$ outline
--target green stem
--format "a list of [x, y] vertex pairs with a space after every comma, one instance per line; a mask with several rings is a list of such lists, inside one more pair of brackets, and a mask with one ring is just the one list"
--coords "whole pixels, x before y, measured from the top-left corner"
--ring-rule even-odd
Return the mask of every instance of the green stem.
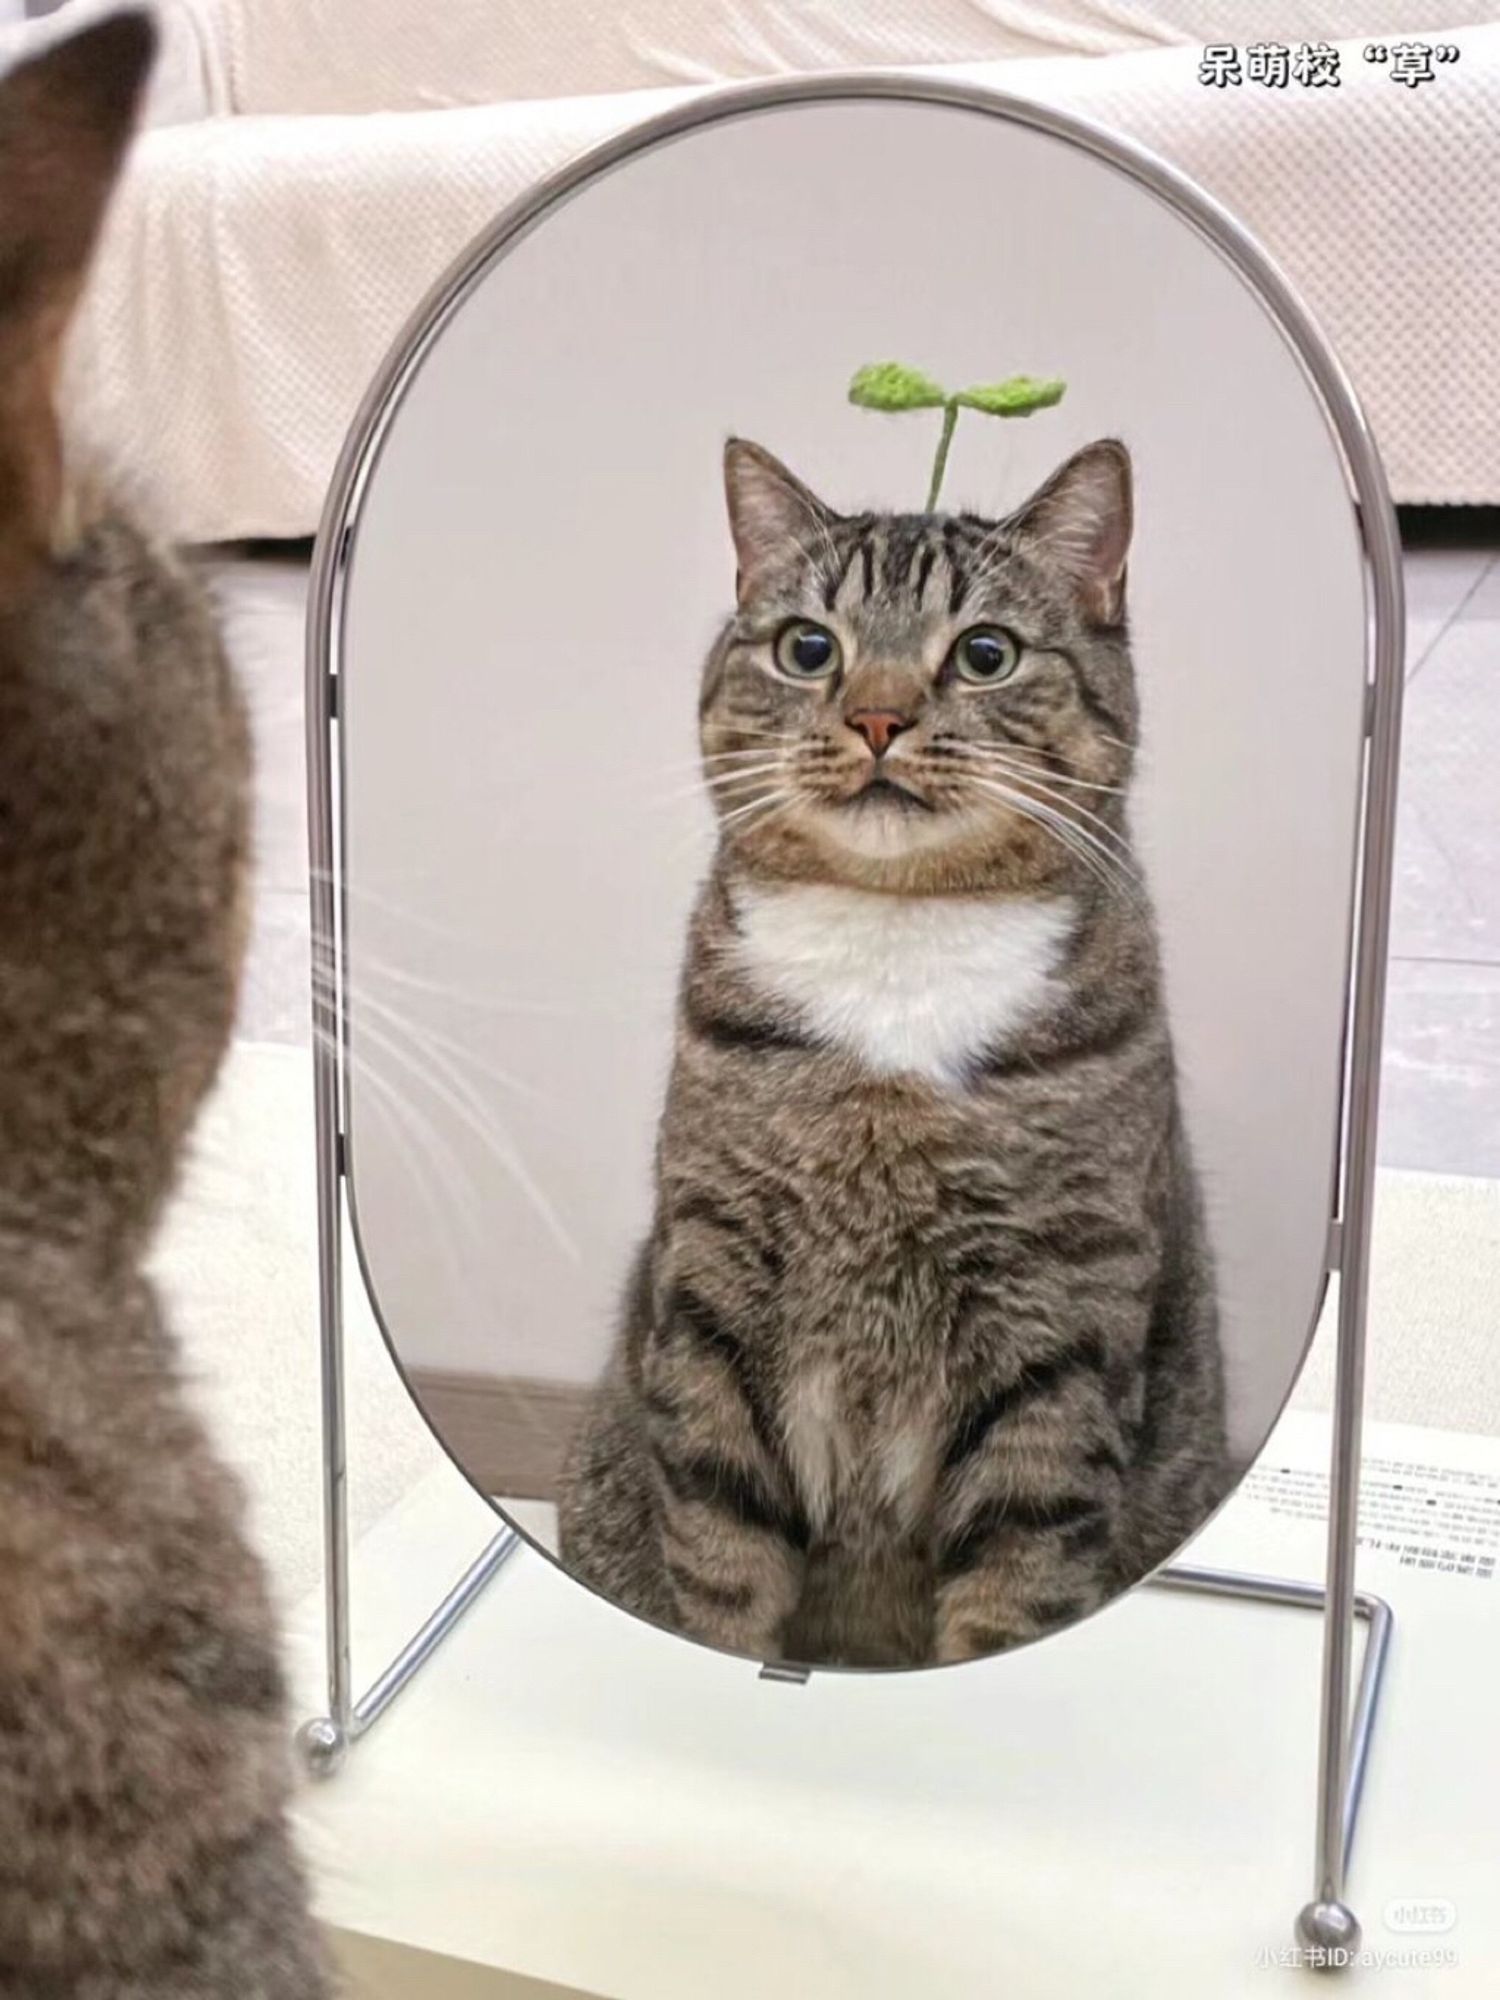
[[945, 470], [950, 446], [958, 415], [958, 405], [956, 399], [949, 399], [944, 405], [944, 420], [934, 462], [926, 509], [930, 513], [935, 509]]

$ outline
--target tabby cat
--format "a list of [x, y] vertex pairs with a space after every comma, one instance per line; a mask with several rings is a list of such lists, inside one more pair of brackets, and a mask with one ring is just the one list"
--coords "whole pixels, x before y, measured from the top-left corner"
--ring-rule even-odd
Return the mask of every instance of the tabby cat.
[[178, 1386], [176, 1348], [140, 1264], [197, 1108], [223, 1054], [234, 1010], [246, 914], [249, 771], [246, 721], [208, 613], [184, 572], [106, 502], [92, 507], [65, 477], [52, 401], [59, 349], [152, 56], [145, 18], [123, 14], [60, 44], [0, 80], [0, 1993], [7, 2000], [317, 2000], [329, 1990], [285, 1823], [291, 1760], [264, 1576], [240, 1534], [238, 1489], [216, 1461]]
[[630, 1609], [698, 1638], [768, 1660], [898, 1666], [962, 1660], [1019, 1644], [1080, 1617], [1159, 1563], [1209, 1514], [1228, 1482], [1213, 1270], [1179, 1105], [1152, 918], [1131, 854], [1125, 809], [1139, 714], [1124, 608], [1132, 507], [1128, 452], [1111, 440], [1078, 451], [1012, 516], [835, 514], [759, 446], [733, 440], [724, 460], [739, 602], [706, 661], [699, 711], [704, 773], [720, 822], [716, 859], [691, 921], [671, 1077], [657, 1145], [655, 1222], [631, 1276], [619, 1343], [571, 1451], [560, 1498], [562, 1556], [581, 1577]]

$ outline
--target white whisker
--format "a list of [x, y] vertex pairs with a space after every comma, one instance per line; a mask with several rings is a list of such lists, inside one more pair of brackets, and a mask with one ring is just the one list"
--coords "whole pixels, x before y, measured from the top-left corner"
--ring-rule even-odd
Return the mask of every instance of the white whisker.
[[[362, 992], [376, 981], [400, 989], [432, 995], [472, 1010], [495, 1015], [506, 1014], [524, 1018], [582, 1019], [598, 1015], [598, 1007], [528, 1000], [513, 996], [497, 999], [466, 988], [453, 978], [435, 979], [396, 965], [369, 949], [357, 946], [353, 955]], [[327, 997], [336, 998], [340, 980], [347, 980], [347, 968], [341, 968], [341, 947], [312, 941], [313, 976], [328, 988]], [[465, 934], [443, 930], [439, 934], [468, 942]]]
[[[441, 1135], [435, 1123], [423, 1115], [367, 1057], [350, 1057], [350, 1063], [363, 1082], [371, 1088], [412, 1141], [432, 1170], [433, 1183], [462, 1205], [475, 1236], [483, 1239], [486, 1228], [469, 1176], [449, 1146], [444, 1161]], [[448, 1239], [454, 1217], [445, 1202], [440, 1202], [426, 1177], [419, 1174], [416, 1179], [433, 1217], [439, 1239]], [[454, 1257], [454, 1244], [448, 1240], [445, 1245], [456, 1276], [461, 1276], [461, 1268]], [[316, 1038], [323, 1046], [331, 1046], [331, 1038], [319, 1033]]]
[[[482, 1098], [461, 1077], [456, 1083], [425, 1067], [393, 1038], [366, 1023], [356, 1032], [404, 1069], [443, 1103], [458, 1121], [506, 1169], [531, 1202], [561, 1248], [577, 1261], [580, 1251], [547, 1196], [534, 1179], [512, 1143], [497, 1131]], [[352, 1060], [358, 1056], [354, 1035], [346, 1035], [346, 1049]]]
[[791, 802], [793, 794], [785, 787], [761, 793], [757, 798], [733, 808], [720, 817], [720, 828], [728, 828], [768, 805]]
[[[361, 985], [349, 998], [349, 1009], [369, 1009], [394, 1032], [405, 1033], [419, 1054], [426, 1053], [436, 1062], [461, 1061], [478, 1074], [520, 1095], [536, 1098], [539, 1094], [519, 1079], [487, 1063], [461, 1041], [424, 1022], [416, 1022], [407, 1014]], [[321, 984], [328, 998], [338, 997], [333, 981], [316, 966], [313, 974], [315, 985]]]
[[967, 782], [1001, 800], [1048, 832], [1111, 892], [1133, 898], [1140, 889], [1139, 878], [1071, 815], [1037, 798], [990, 779], [971, 775]]
[[747, 768], [742, 768], [727, 772], [705, 774], [701, 781], [702, 786], [712, 789], [721, 789], [731, 785], [752, 781], [761, 776], [784, 769], [786, 760], [778, 757]]
[[784, 771], [784, 760], [779, 758], [747, 769], [703, 776], [697, 783], [658, 796], [652, 803], [664, 808], [681, 804], [685, 801], [702, 798], [732, 797], [735, 786], [760, 784], [765, 778]]
[[1096, 835], [1114, 844], [1123, 859], [1133, 859], [1129, 841], [1116, 828], [1077, 801], [1053, 789], [1030, 771], [1007, 769], [1002, 764], [992, 763], [989, 771], [1011, 778], [1051, 803], [1077, 824], [1081, 831], [1096, 829]]
[[[756, 822], [757, 831], [767, 825], [798, 802], [797, 794], [788, 791], [758, 803], [766, 809], [763, 817]], [[742, 825], [735, 829], [736, 833], [743, 832], [746, 826]], [[721, 832], [728, 823], [727, 818], [721, 822]]]
[[1084, 779], [1058, 771], [1037, 753], [1023, 747], [965, 743], [962, 747], [967, 755], [990, 762], [1012, 764], [1017, 770], [1028, 772], [1034, 768], [1051, 783], [1074, 789], [1124, 797], [1128, 787]]

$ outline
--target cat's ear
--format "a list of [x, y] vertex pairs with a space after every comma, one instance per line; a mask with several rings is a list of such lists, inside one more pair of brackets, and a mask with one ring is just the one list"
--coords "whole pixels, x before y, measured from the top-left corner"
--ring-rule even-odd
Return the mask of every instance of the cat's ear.
[[0, 76], [0, 597], [50, 546], [62, 501], [62, 457], [54, 397], [62, 343], [83, 282], [107, 201], [132, 130], [157, 36], [148, 15], [131, 11], [102, 20]]
[[1081, 449], [1063, 464], [1031, 498], [1002, 524], [1006, 537], [1031, 545], [1053, 569], [1061, 569], [1071, 580], [1086, 616], [1097, 626], [1115, 626], [1123, 621], [1127, 559], [1133, 519], [1131, 463], [1126, 446], [1115, 440], [1100, 440]]
[[775, 457], [757, 444], [733, 437], [725, 444], [724, 475], [729, 521], [737, 559], [737, 597], [743, 603], [768, 569], [782, 560], [789, 545], [815, 551], [835, 515]]

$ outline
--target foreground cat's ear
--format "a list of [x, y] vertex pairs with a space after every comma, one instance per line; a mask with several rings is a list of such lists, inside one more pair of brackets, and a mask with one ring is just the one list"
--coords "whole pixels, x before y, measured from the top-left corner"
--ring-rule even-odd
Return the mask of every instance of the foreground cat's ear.
[[731, 437], [724, 446], [724, 476], [729, 519], [737, 560], [737, 597], [743, 603], [770, 567], [782, 560], [789, 545], [816, 549], [818, 538], [836, 516], [771, 453], [749, 441]]
[[133, 124], [157, 37], [147, 15], [134, 12], [109, 17], [0, 76], [0, 591], [48, 548], [62, 498], [62, 457], [53, 399], [61, 347]]
[[1126, 564], [1132, 529], [1131, 461], [1125, 446], [1116, 440], [1100, 440], [1076, 452], [1003, 526], [1008, 537], [1031, 544], [1050, 565], [1071, 577], [1086, 617], [1099, 626], [1118, 626], [1124, 615]]

